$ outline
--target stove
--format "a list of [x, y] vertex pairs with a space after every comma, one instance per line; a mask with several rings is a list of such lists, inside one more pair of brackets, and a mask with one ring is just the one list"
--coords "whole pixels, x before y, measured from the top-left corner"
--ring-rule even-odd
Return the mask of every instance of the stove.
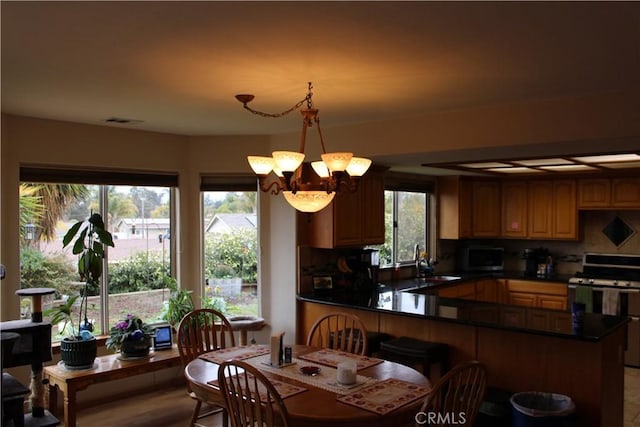
[[583, 271], [575, 274], [569, 281], [570, 284], [577, 284], [597, 286], [630, 288], [635, 289], [640, 289], [640, 255], [624, 254], [612, 254], [594, 253], [590, 252], [583, 255]]
[[[627, 340], [625, 352], [625, 364], [629, 366], [640, 367], [640, 255], [620, 254], [585, 253], [583, 257], [583, 271], [577, 274], [569, 280], [568, 291], [568, 299], [570, 303], [575, 301], [577, 288], [580, 284], [592, 287], [593, 300], [592, 304], [594, 313], [615, 314], [619, 316], [627, 317], [631, 320], [627, 325]], [[617, 304], [612, 304], [613, 300]]]

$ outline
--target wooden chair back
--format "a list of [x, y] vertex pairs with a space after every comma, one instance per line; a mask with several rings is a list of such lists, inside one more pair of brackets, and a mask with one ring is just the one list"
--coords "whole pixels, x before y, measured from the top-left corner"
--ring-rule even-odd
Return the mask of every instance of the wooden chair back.
[[455, 424], [473, 425], [484, 396], [487, 384], [487, 376], [486, 367], [478, 361], [471, 361], [458, 364], [438, 380], [426, 398], [419, 413], [423, 420], [416, 419], [416, 427], [425, 425], [418, 422], [429, 420], [428, 425], [439, 426], [447, 426]]
[[360, 355], [365, 355], [367, 350], [367, 331], [361, 319], [355, 315], [349, 313], [337, 312], [326, 314], [317, 320], [311, 328], [307, 338], [307, 346], [323, 348], [329, 348]]
[[218, 371], [218, 381], [221, 392], [225, 400], [225, 404], [232, 427], [263, 426], [270, 427], [274, 426], [283, 427], [288, 427], [290, 424], [287, 410], [281, 397], [271, 382], [256, 368], [246, 362], [230, 360], [222, 363]]
[[206, 352], [235, 346], [235, 339], [230, 322], [221, 312], [213, 309], [198, 309], [190, 312], [181, 320], [178, 327], [177, 344], [182, 364], [185, 366], [191, 361]]

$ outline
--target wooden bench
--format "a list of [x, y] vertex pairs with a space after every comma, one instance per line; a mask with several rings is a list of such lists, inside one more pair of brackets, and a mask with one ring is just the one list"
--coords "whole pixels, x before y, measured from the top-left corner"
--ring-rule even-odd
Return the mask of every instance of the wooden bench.
[[178, 349], [175, 345], [171, 349], [154, 351], [151, 352], [149, 358], [138, 360], [123, 361], [118, 358], [119, 354], [114, 354], [97, 357], [94, 364], [94, 368], [82, 370], [70, 370], [60, 363], [58, 364], [44, 367], [43, 378], [48, 381], [49, 401], [49, 410], [53, 413], [57, 413], [57, 390], [59, 389], [63, 395], [64, 403], [64, 427], [75, 427], [77, 415], [76, 406], [76, 398], [77, 392], [86, 389], [91, 385], [143, 374], [181, 365]]

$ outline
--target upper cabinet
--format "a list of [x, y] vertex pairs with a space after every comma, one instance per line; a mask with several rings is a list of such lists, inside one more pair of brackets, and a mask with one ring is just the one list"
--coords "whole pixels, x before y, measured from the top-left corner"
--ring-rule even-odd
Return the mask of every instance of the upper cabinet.
[[576, 180], [541, 180], [539, 181], [530, 181], [528, 188], [529, 192], [528, 199], [528, 237], [542, 239], [569, 239], [574, 240], [578, 238], [578, 230], [577, 221], [578, 217], [576, 205]]
[[457, 176], [447, 176], [438, 178], [438, 225], [439, 237], [445, 239], [454, 239], [484, 237], [498, 237], [500, 233], [500, 183], [496, 181], [489, 181], [479, 180], [473, 181]]
[[460, 176], [444, 176], [438, 178], [438, 230], [439, 238], [444, 239], [452, 239], [471, 238], [471, 192], [472, 188], [467, 181], [466, 184]]
[[474, 181], [472, 193], [472, 208], [471, 231], [472, 237], [499, 237], [501, 234], [501, 201], [500, 197], [501, 193], [501, 186], [499, 181]]
[[527, 181], [504, 181], [502, 184], [502, 221], [501, 234], [503, 237], [526, 238], [527, 234], [528, 200]]
[[438, 178], [438, 218], [439, 237], [447, 239], [482, 238], [568, 239], [573, 240], [578, 239], [578, 213], [576, 205], [576, 180], [563, 180], [541, 179], [528, 181], [518, 180], [514, 181], [482, 180], [451, 176]]
[[306, 222], [308, 237], [306, 243], [313, 247], [322, 248], [355, 247], [384, 243], [385, 239], [384, 208], [384, 180], [383, 171], [372, 169], [365, 174], [360, 180], [359, 187], [356, 192], [346, 192], [338, 193], [331, 204], [323, 210], [309, 215], [305, 220], [302, 216], [301, 220]]
[[640, 209], [640, 178], [630, 177], [621, 177], [609, 179], [583, 179], [578, 182], [578, 209]]

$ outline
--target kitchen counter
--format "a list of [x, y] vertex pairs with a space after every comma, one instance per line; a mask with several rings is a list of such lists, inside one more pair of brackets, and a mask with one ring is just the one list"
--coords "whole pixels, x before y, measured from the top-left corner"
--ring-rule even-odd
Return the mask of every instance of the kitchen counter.
[[[576, 405], [577, 424], [583, 427], [623, 427], [624, 358], [627, 318], [586, 313], [584, 328], [580, 331], [573, 331], [570, 311], [519, 306], [468, 299], [437, 297], [438, 290], [456, 285], [469, 286], [465, 281], [480, 283], [482, 278], [496, 278], [495, 275], [475, 275], [444, 282], [432, 282], [415, 279], [403, 280], [379, 286], [369, 292], [333, 289], [326, 293], [306, 294], [297, 296], [297, 342], [304, 342], [309, 331], [317, 318], [330, 312], [343, 311], [355, 314], [361, 319], [369, 332], [378, 332], [396, 337], [405, 336], [449, 345], [449, 365], [454, 366], [467, 360], [479, 360], [487, 366], [490, 385], [515, 392], [531, 390], [563, 394], [571, 397]], [[538, 279], [543, 282], [567, 283], [563, 278]], [[525, 279], [520, 274], [513, 279]]]
[[407, 280], [389, 286], [381, 285], [370, 293], [356, 292], [335, 292], [323, 294], [299, 295], [298, 300], [349, 308], [382, 312], [448, 322], [455, 322], [475, 326], [510, 330], [534, 334], [540, 334], [580, 340], [596, 341], [625, 326], [629, 319], [623, 317], [586, 313], [584, 329], [577, 331], [573, 329], [570, 311], [562, 311], [469, 300], [439, 297], [431, 292], [444, 286], [449, 286], [453, 282], [441, 283], [431, 283], [414, 280]]

